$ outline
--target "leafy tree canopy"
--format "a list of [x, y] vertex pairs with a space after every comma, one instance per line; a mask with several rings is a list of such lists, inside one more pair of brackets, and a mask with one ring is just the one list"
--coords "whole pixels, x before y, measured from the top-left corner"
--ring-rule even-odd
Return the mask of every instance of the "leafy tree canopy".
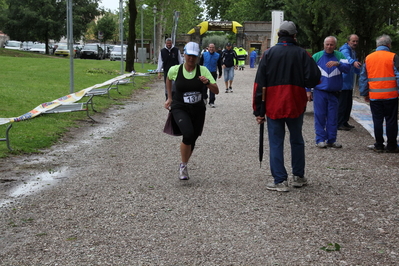
[[[26, 40], [39, 41], [47, 43], [50, 39], [59, 40], [66, 35], [66, 0], [8, 0], [8, 8], [6, 21], [4, 25], [4, 32], [8, 34], [11, 38], [23, 41]], [[79, 40], [81, 36], [86, 32], [88, 23], [94, 19], [99, 14], [98, 5], [99, 0], [73, 0], [73, 23], [74, 39]]]

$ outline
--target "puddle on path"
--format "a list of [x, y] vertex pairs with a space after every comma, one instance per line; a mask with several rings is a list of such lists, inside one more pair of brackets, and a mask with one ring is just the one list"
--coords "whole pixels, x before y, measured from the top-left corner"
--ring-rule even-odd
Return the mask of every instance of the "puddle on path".
[[50, 170], [42, 173], [31, 177], [31, 178], [16, 186], [8, 192], [7, 199], [0, 199], [0, 207], [4, 207], [8, 204], [15, 202], [26, 196], [31, 195], [40, 191], [51, 187], [58, 183], [61, 179], [67, 178], [68, 172], [68, 167], [63, 167], [54, 171]]

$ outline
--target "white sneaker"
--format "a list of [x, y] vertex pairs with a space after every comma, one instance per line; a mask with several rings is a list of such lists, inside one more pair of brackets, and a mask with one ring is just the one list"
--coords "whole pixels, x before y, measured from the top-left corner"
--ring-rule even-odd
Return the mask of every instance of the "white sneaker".
[[188, 180], [189, 178], [187, 165], [185, 165], [181, 163], [179, 167], [179, 179], [182, 180]]
[[215, 108], [215, 105], [212, 103], [209, 104], [211, 108]]
[[316, 144], [316, 147], [321, 148], [326, 148], [327, 146], [325, 142], [320, 142]]

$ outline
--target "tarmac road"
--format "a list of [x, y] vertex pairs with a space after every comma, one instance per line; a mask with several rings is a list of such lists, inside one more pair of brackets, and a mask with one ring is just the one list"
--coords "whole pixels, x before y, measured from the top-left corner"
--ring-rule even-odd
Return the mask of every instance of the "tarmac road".
[[[164, 100], [163, 81], [156, 81], [149, 90], [141, 90], [123, 105], [117, 105], [105, 114], [96, 114], [95, 119], [101, 122], [93, 125], [83, 123], [81, 128], [72, 130], [61, 142], [42, 154], [1, 160], [2, 178], [18, 180], [27, 184], [25, 190], [11, 182], [0, 183], [0, 265], [395, 265], [399, 259], [399, 235], [398, 154], [376, 154], [366, 148], [374, 142], [369, 133], [353, 120], [356, 129], [339, 133], [338, 139], [343, 145], [342, 149], [319, 149], [315, 147], [312, 106], [308, 104], [304, 124], [308, 186], [285, 193], [265, 190], [265, 183], [271, 181], [268, 159], [268, 145], [266, 133], [264, 161], [260, 169], [258, 158], [258, 127], [252, 114], [252, 87], [256, 69], [247, 68], [243, 72], [237, 70], [232, 93], [225, 93], [223, 80], [218, 81], [221, 93], [216, 96], [216, 108], [208, 108], [205, 127], [189, 165], [190, 181], [179, 181], [177, 175], [180, 137], [172, 137], [161, 132], [168, 113], [163, 107]], [[286, 141], [286, 166], [290, 172], [289, 145]], [[338, 250], [327, 252], [321, 248], [334, 249]]]

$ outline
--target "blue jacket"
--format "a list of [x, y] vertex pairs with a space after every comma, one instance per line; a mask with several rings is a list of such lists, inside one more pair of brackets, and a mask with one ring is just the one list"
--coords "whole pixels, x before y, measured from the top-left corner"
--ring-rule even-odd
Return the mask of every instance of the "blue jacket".
[[218, 69], [219, 71], [219, 75], [221, 75], [222, 71], [221, 63], [220, 59], [220, 55], [216, 52], [212, 53], [212, 54], [209, 52], [204, 52], [200, 59], [200, 65], [204, 65], [210, 72], [217, 72]]
[[[314, 87], [314, 89], [332, 92], [336, 92], [341, 90], [343, 82], [342, 73], [349, 73], [351, 65], [348, 64], [348, 61], [341, 52], [335, 51], [332, 53], [327, 53], [323, 50], [313, 55], [313, 59], [315, 60], [321, 72], [321, 81], [318, 85]], [[326, 67], [326, 63], [330, 61], [336, 61], [340, 62], [338, 67], [334, 66], [330, 68]]]
[[349, 73], [344, 73], [342, 74], [343, 78], [343, 85], [342, 90], [353, 90], [354, 76], [354, 74], [360, 74], [360, 70], [353, 66], [354, 62], [358, 61], [356, 57], [356, 52], [346, 43], [340, 47], [339, 51], [346, 57], [348, 61], [351, 66], [350, 71]]
[[[366, 64], [363, 64], [359, 80], [359, 85], [360, 95], [363, 96], [368, 96], [369, 94], [368, 75], [367, 76]], [[399, 87], [399, 71], [397, 70], [399, 65], [399, 59], [397, 55], [395, 55], [394, 60], [394, 72], [395, 74], [398, 87]], [[390, 51], [389, 47], [385, 46], [377, 46], [376, 51], [384, 50], [385, 51]], [[371, 99], [369, 100], [373, 101], [376, 99]], [[381, 99], [384, 100], [390, 100], [388, 99]]]

